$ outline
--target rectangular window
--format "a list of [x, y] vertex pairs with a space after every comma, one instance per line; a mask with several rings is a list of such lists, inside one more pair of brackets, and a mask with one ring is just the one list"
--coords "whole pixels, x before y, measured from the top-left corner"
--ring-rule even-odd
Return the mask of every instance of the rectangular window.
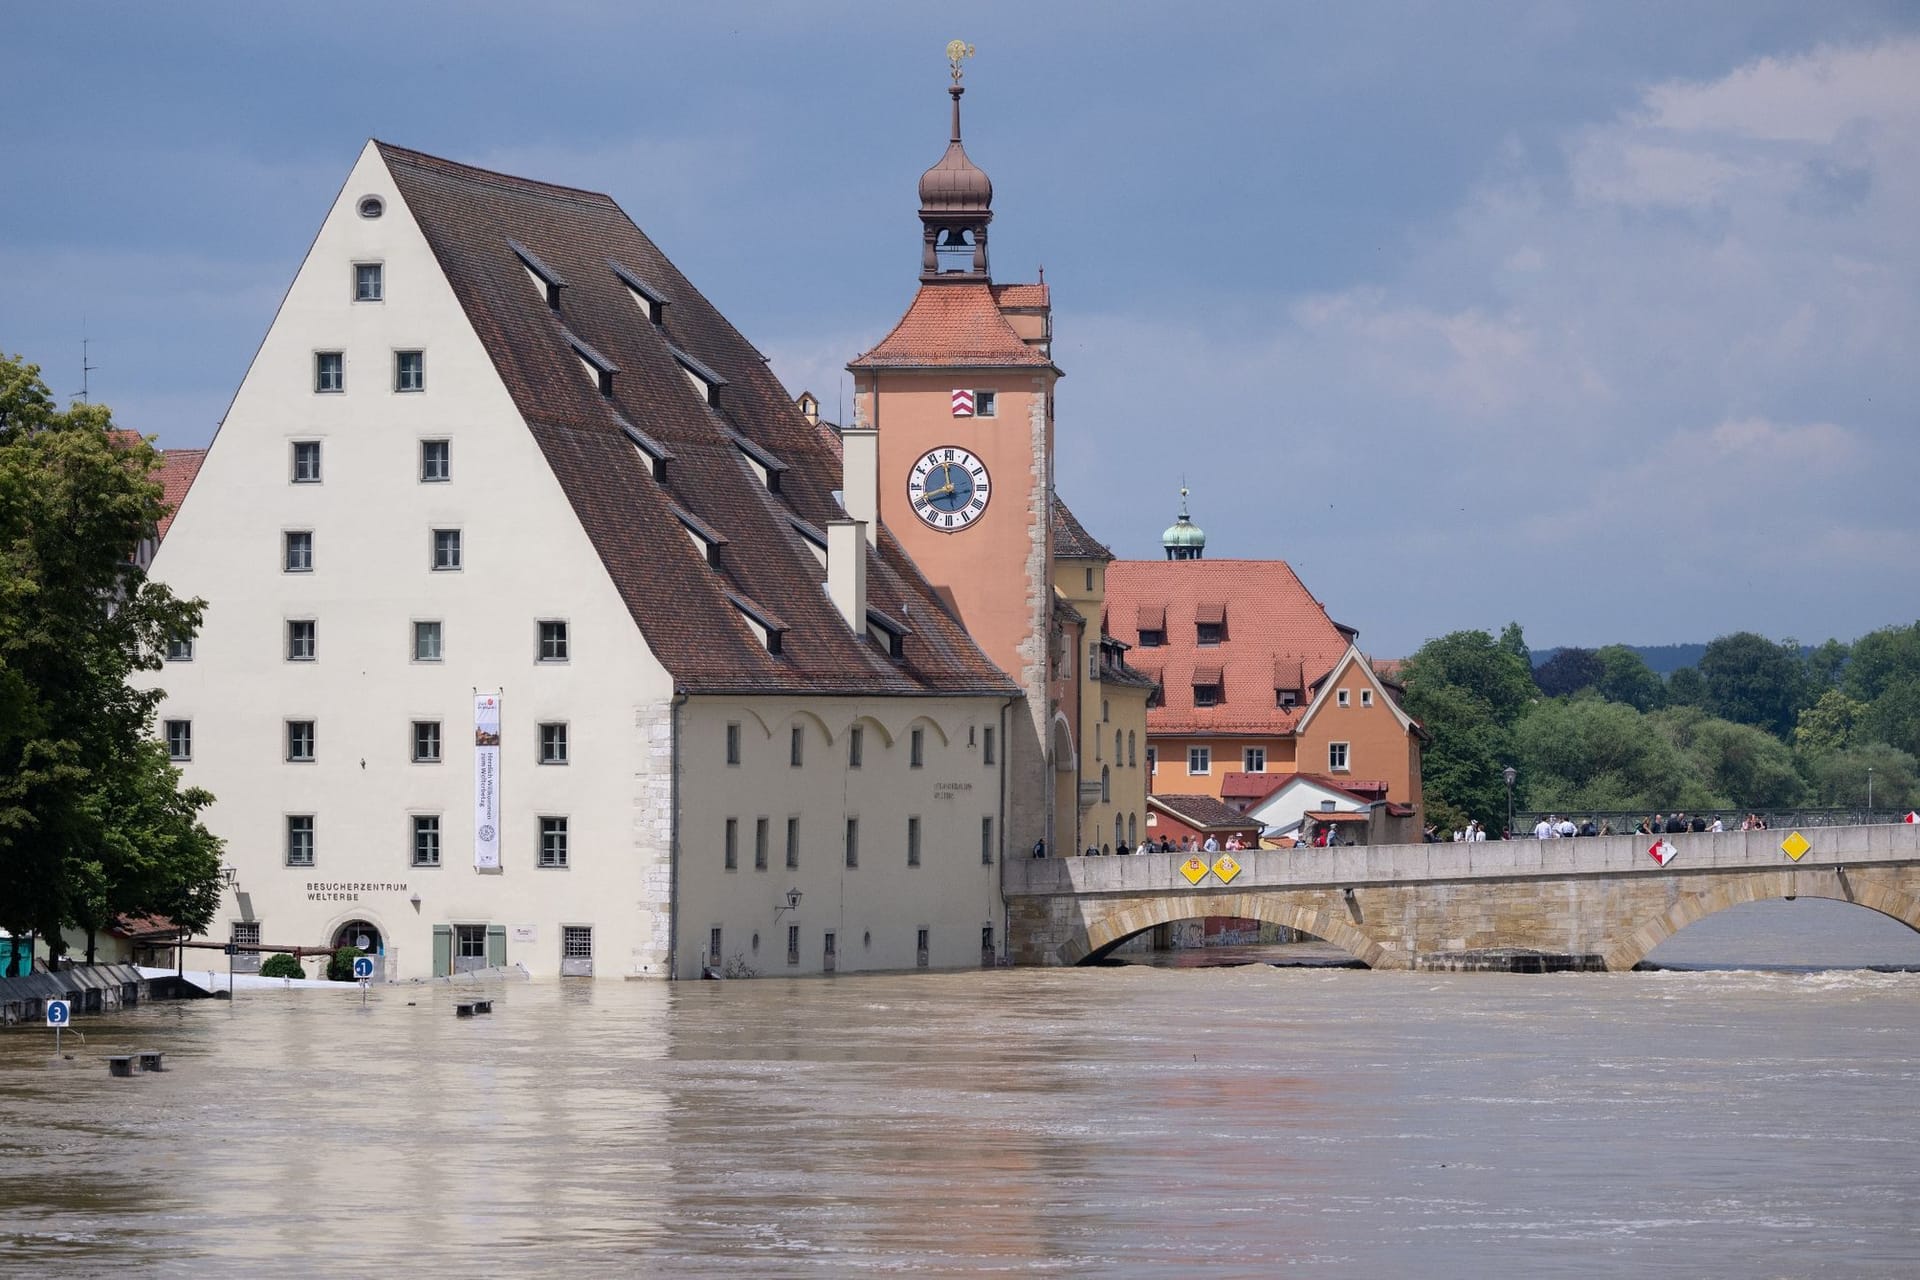
[[790, 816], [786, 822], [785, 865], [787, 869], [797, 869], [799, 865], [799, 818]]
[[568, 744], [568, 725], [564, 722], [543, 722], [538, 725], [538, 763], [542, 765], [565, 765], [569, 763]]
[[562, 926], [562, 960], [591, 960], [593, 955], [592, 946], [592, 930], [590, 926]]
[[1364, 708], [1370, 708], [1373, 704], [1373, 690], [1362, 690], [1361, 695], [1361, 706]]
[[797, 768], [803, 766], [804, 746], [804, 731], [803, 726], [796, 724], [790, 728], [790, 766]]
[[420, 455], [420, 480], [424, 483], [438, 483], [450, 481], [450, 441], [440, 440], [422, 440]]
[[1265, 771], [1266, 759], [1266, 749], [1262, 747], [1248, 747], [1243, 749], [1243, 771], [1256, 773]]
[[975, 415], [981, 417], [997, 417], [997, 392], [990, 390], [975, 390]]
[[1350, 695], [1349, 690], [1343, 688], [1337, 690], [1336, 703], [1338, 707], [1345, 708], [1350, 706]]
[[910, 768], [917, 768], [923, 767], [924, 761], [924, 730], [920, 728], [913, 728], [910, 733]]
[[165, 739], [170, 760], [177, 762], [191, 761], [192, 755], [192, 728], [190, 720], [179, 719], [164, 721]]
[[461, 531], [452, 529], [435, 529], [432, 533], [432, 570], [437, 571], [459, 571], [462, 565]]
[[359, 302], [378, 302], [383, 300], [383, 265], [378, 263], [355, 263], [354, 268], [354, 301]]
[[1150, 745], [1146, 749], [1145, 753], [1147, 768], [1150, 775], [1157, 774], [1157, 748]]
[[1291, 709], [1297, 704], [1297, 693], [1290, 690], [1276, 690], [1276, 707], [1283, 709]]
[[193, 660], [194, 654], [194, 642], [191, 637], [171, 639], [167, 642], [166, 660], [170, 662], [189, 662]]
[[730, 766], [738, 766], [741, 762], [741, 725], [737, 722], [730, 722], [726, 725], [725, 738], [725, 763]]
[[413, 626], [413, 659], [417, 662], [441, 662], [443, 655], [443, 624], [439, 621], [414, 621]]
[[344, 357], [342, 352], [317, 352], [315, 356], [315, 392], [320, 393], [337, 393], [344, 391]]
[[569, 857], [569, 829], [567, 817], [540, 817], [539, 866], [543, 868], [567, 868]]
[[770, 820], [765, 817], [756, 818], [755, 835], [755, 871], [764, 871], [768, 869], [768, 857], [770, 834]]
[[983, 763], [990, 765], [996, 763], [996, 730], [994, 726], [988, 726], [984, 728], [983, 743]]
[[710, 929], [708, 953], [708, 962], [716, 968], [722, 964], [723, 943], [723, 936], [721, 927], [715, 926]]
[[315, 823], [313, 815], [289, 815], [286, 819], [286, 864], [291, 867], [313, 867], [315, 860]]
[[1222, 688], [1221, 684], [1197, 684], [1193, 686], [1194, 702], [1195, 707], [1210, 707], [1219, 705], [1222, 700]]
[[857, 868], [859, 864], [859, 818], [851, 817], [846, 820], [845, 831], [845, 865], [850, 868]]
[[424, 390], [424, 352], [416, 351], [396, 351], [395, 356], [395, 379], [394, 388], [396, 392], [419, 392]]
[[565, 621], [543, 620], [538, 623], [538, 661], [548, 663], [568, 662], [569, 658], [568, 625]]
[[413, 721], [412, 726], [412, 761], [418, 763], [440, 763], [442, 754], [441, 721]]
[[796, 925], [789, 925], [787, 933], [787, 964], [792, 965], [798, 965], [800, 958], [800, 928]]
[[1139, 648], [1150, 648], [1165, 647], [1166, 637], [1164, 629], [1142, 629], [1139, 633]]
[[286, 634], [286, 657], [288, 661], [317, 661], [317, 621], [309, 620], [288, 620]]
[[1211, 764], [1211, 756], [1210, 747], [1200, 746], [1193, 746], [1188, 749], [1188, 774], [1194, 776], [1201, 776], [1210, 774]]
[[1219, 623], [1207, 623], [1203, 622], [1197, 624], [1197, 643], [1202, 646], [1217, 646], [1222, 642], [1224, 631], [1224, 625]]
[[237, 954], [232, 959], [232, 967], [235, 972], [257, 972], [262, 962], [261, 952], [250, 949], [259, 947], [261, 939], [261, 924], [258, 920], [250, 921], [235, 921], [231, 923], [230, 940], [238, 947], [250, 948]]
[[917, 931], [916, 946], [918, 967], [929, 967], [930, 960], [929, 929], [922, 928]]
[[863, 728], [857, 725], [850, 728], [848, 739], [848, 768], [862, 768], [864, 737]]
[[983, 817], [981, 821], [981, 860], [983, 865], [992, 865], [995, 860], [994, 827], [994, 819], [990, 817]]
[[724, 822], [724, 869], [730, 871], [738, 870], [738, 819], [729, 816]]
[[440, 837], [440, 819], [438, 815], [414, 815], [411, 820], [412, 828], [411, 862], [414, 867], [438, 867], [441, 860]]
[[316, 758], [317, 736], [316, 722], [311, 720], [290, 720], [285, 722], [286, 734], [286, 759], [290, 762], [314, 762]]
[[1331, 771], [1342, 772], [1349, 770], [1350, 760], [1349, 742], [1334, 742], [1329, 744], [1329, 767]]
[[311, 483], [316, 484], [321, 482], [321, 444], [317, 441], [295, 441], [291, 447], [291, 478], [293, 483]]
[[921, 819], [917, 816], [910, 816], [908, 820], [907, 835], [907, 866], [918, 868], [921, 864]]
[[283, 534], [283, 571], [289, 573], [304, 573], [313, 571], [313, 533], [309, 530], [289, 530]]

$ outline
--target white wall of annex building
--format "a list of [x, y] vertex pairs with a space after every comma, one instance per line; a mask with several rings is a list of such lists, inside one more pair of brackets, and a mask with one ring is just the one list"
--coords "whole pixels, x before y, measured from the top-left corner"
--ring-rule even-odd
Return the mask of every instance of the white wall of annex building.
[[[982, 928], [991, 926], [996, 947], [1005, 948], [1005, 916], [1000, 863], [1007, 854], [1001, 808], [1007, 722], [1025, 714], [1023, 706], [1003, 717], [1004, 698], [695, 698], [681, 710], [681, 923], [675, 951], [681, 977], [696, 976], [705, 962], [712, 928], [722, 929], [723, 962], [738, 960], [758, 975], [821, 974], [825, 934], [835, 933], [837, 973], [915, 968], [918, 930], [928, 930], [928, 968], [979, 968]], [[860, 821], [859, 866], [845, 866], [845, 830], [849, 816]], [[785, 862], [787, 819], [799, 818], [799, 867], [789, 871]], [[921, 818], [921, 866], [908, 866], [908, 817]], [[725, 866], [725, 823], [730, 816], [738, 822], [736, 870]], [[756, 870], [755, 825], [768, 819], [768, 866]], [[740, 725], [741, 763], [726, 763], [727, 724]], [[849, 768], [850, 729], [862, 730], [862, 765]], [[982, 820], [993, 821], [993, 863], [982, 862]], [[923, 730], [923, 764], [912, 767], [909, 746], [914, 728]], [[802, 765], [791, 765], [791, 731], [798, 724], [803, 734]], [[788, 927], [799, 926], [799, 962], [788, 964]], [[996, 743], [994, 763], [984, 760], [989, 727]], [[784, 908], [789, 889], [802, 893], [796, 909]]]
[[[389, 977], [428, 975], [435, 924], [503, 924], [532, 941], [509, 941], [507, 959], [541, 976], [558, 972], [562, 925], [591, 925], [597, 976], [662, 975], [666, 956], [670, 678], [644, 643], [371, 144], [337, 198], [238, 394], [152, 568], [179, 593], [210, 602], [194, 657], [151, 677], [168, 692], [157, 718], [193, 721], [193, 756], [184, 777], [218, 797], [207, 818], [239, 874], [211, 934], [224, 939], [231, 921], [250, 913], [267, 943], [324, 945], [344, 921], [367, 919], [386, 935]], [[501, 871], [484, 875], [474, 868], [472, 690], [503, 690]], [[568, 868], [537, 867], [539, 816], [567, 816], [571, 828]], [[311, 869], [285, 866], [285, 815], [314, 814], [316, 857]], [[411, 866], [411, 815], [441, 814], [441, 866]], [[536, 662], [536, 620], [566, 620], [572, 655], [564, 665]], [[317, 762], [285, 762], [285, 720], [317, 721]], [[323, 482], [291, 484], [291, 444], [308, 439], [322, 444]], [[461, 530], [463, 568], [453, 573], [430, 571], [432, 530]], [[539, 722], [567, 723], [570, 764], [536, 764]], [[285, 660], [288, 619], [318, 622], [318, 661]], [[421, 440], [450, 441], [451, 483], [420, 482]], [[395, 350], [425, 352], [425, 392], [393, 391]], [[411, 722], [442, 723], [442, 763], [411, 763]], [[412, 622], [440, 620], [445, 640], [441, 663], [413, 661]], [[315, 394], [315, 352], [345, 352], [345, 392]], [[313, 572], [282, 572], [284, 531], [313, 531]], [[385, 301], [354, 302], [354, 263], [382, 263]], [[356, 204], [370, 193], [386, 201], [383, 218], [358, 217]]]

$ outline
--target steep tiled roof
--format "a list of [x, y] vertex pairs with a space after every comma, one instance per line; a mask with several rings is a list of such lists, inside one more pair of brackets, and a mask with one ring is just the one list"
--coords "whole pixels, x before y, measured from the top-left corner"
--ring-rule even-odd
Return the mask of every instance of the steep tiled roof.
[[[1163, 687], [1162, 705], [1148, 710], [1149, 733], [1290, 733], [1305, 709], [1276, 707], [1277, 672], [1291, 672], [1297, 664], [1311, 681], [1328, 672], [1346, 650], [1349, 642], [1284, 561], [1242, 560], [1145, 561], [1116, 560], [1106, 573], [1107, 631], [1136, 647], [1129, 658], [1137, 668], [1158, 674]], [[1194, 672], [1201, 667], [1221, 670], [1223, 699], [1217, 706], [1194, 706]], [[1196, 622], [1222, 608], [1225, 614], [1224, 640], [1219, 645], [1199, 646]], [[1150, 648], [1137, 647], [1143, 609], [1151, 621], [1164, 609], [1165, 646]]]
[[1088, 559], [1110, 562], [1115, 558], [1109, 548], [1093, 537], [1078, 520], [1058, 495], [1054, 494], [1051, 500], [1051, 523], [1055, 557], [1061, 559]]
[[[891, 534], [881, 529], [868, 574], [870, 604], [911, 628], [900, 661], [847, 625], [823, 591], [824, 572], [794, 522], [821, 527], [842, 514], [831, 494], [842, 482], [830, 435], [808, 424], [752, 346], [606, 195], [509, 177], [379, 143], [397, 187], [647, 644], [685, 691], [901, 694], [949, 692], [1006, 694], [1015, 688], [947, 612]], [[557, 313], [535, 289], [510, 239], [566, 281]], [[584, 375], [567, 335], [587, 343], [618, 371], [607, 397]], [[780, 655], [768, 653], [734, 599], [743, 599], [787, 626]], [[676, 507], [727, 537], [710, 564], [691, 543]], [[672, 455], [658, 481], [623, 425], [623, 419]], [[711, 403], [691, 386], [676, 351], [724, 380]], [[772, 494], [748, 461], [748, 446], [786, 465]], [[670, 302], [651, 323], [630, 279]]]
[[1248, 830], [1257, 828], [1260, 823], [1248, 819], [1245, 815], [1211, 796], [1192, 794], [1155, 794], [1148, 797], [1149, 806], [1170, 814], [1197, 830]]
[[1046, 308], [1050, 305], [1050, 287], [1043, 283], [1008, 283], [990, 285], [995, 300], [1003, 309]]
[[1236, 771], [1228, 773], [1223, 781], [1221, 793], [1224, 798], [1241, 801], [1247, 808], [1255, 807], [1283, 788], [1295, 782], [1308, 783], [1347, 797], [1357, 804], [1366, 804], [1386, 792], [1387, 784], [1380, 780], [1357, 780], [1315, 773], [1253, 773]]
[[206, 449], [173, 449], [164, 451], [160, 466], [153, 477], [162, 485], [163, 499], [169, 510], [158, 523], [156, 535], [163, 540], [174, 517], [197, 476], [206, 455]]
[[1005, 318], [995, 297], [995, 289], [1010, 288], [982, 283], [940, 282], [922, 284], [906, 313], [880, 343], [851, 362], [849, 368], [908, 368], [1026, 366], [1046, 367], [1052, 363], [1046, 354], [1023, 340]]

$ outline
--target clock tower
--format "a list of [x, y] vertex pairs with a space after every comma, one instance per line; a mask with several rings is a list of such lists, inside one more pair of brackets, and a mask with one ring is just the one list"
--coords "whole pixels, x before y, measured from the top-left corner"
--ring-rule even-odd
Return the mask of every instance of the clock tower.
[[[961, 135], [962, 61], [972, 49], [957, 41], [947, 49], [952, 66], [950, 139], [943, 157], [919, 179], [920, 267], [916, 297], [889, 334], [848, 366], [854, 380], [854, 422], [842, 432], [848, 458], [872, 457], [879, 519], [900, 542], [982, 648], [1026, 693], [1026, 705], [1008, 715], [1008, 852], [1023, 857], [1036, 840], [1074, 839], [1072, 831], [1056, 833], [1053, 815], [1056, 771], [1062, 787], [1074, 786], [1073, 731], [1056, 707], [1058, 681], [1071, 680], [1074, 654], [1056, 642], [1050, 526], [1054, 384], [1061, 374], [1052, 361], [1049, 295], [1045, 283], [994, 284], [987, 259], [993, 184], [965, 152]], [[849, 493], [849, 513], [857, 518], [869, 499]]]

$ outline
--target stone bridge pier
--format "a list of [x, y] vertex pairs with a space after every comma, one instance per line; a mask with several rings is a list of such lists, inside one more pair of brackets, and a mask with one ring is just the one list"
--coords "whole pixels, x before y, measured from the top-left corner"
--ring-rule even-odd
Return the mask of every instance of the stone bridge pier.
[[1186, 854], [1009, 861], [1005, 875], [1014, 959], [1030, 965], [1071, 965], [1099, 958], [1121, 942], [1157, 925], [1210, 916], [1255, 919], [1295, 928], [1336, 944], [1373, 968], [1451, 968], [1479, 952], [1534, 951], [1616, 971], [1632, 969], [1661, 941], [1705, 916], [1738, 904], [1768, 899], [1827, 898], [1858, 904], [1920, 930], [1920, 825], [1819, 828], [1804, 833], [1809, 848], [1796, 862], [1781, 847], [1785, 830], [1666, 836], [1678, 852], [1662, 867], [1646, 852], [1654, 837], [1624, 836], [1562, 840], [1256, 851], [1236, 854], [1242, 869], [1226, 884], [1215, 870], [1191, 884], [1181, 870]]

